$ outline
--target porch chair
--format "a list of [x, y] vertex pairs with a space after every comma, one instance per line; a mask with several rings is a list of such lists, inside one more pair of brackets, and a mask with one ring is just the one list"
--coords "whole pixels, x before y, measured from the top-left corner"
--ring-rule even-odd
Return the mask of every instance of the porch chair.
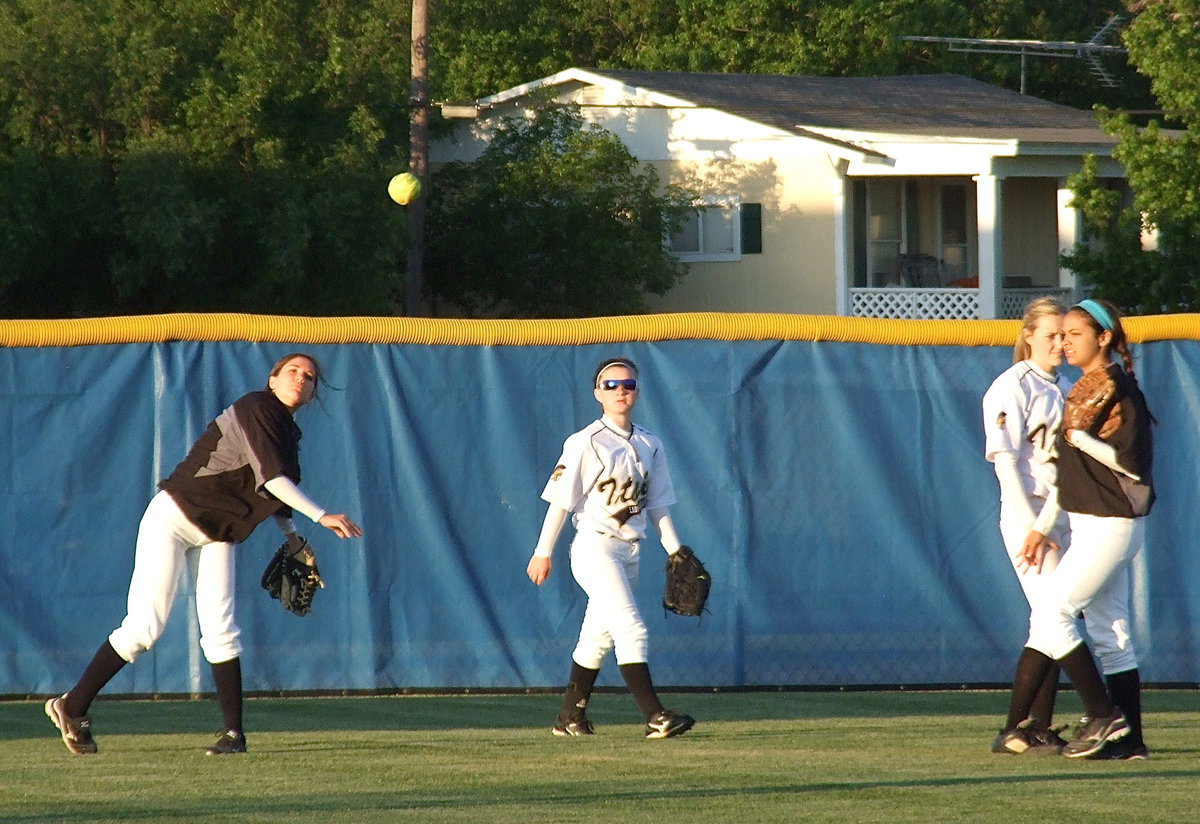
[[943, 286], [940, 269], [939, 261], [932, 255], [921, 253], [905, 253], [897, 256], [896, 269], [896, 281], [906, 286], [922, 288]]

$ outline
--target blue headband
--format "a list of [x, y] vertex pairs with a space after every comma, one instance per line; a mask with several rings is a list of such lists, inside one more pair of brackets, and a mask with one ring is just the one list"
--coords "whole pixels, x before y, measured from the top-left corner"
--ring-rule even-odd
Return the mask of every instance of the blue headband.
[[1076, 304], [1076, 308], [1082, 309], [1095, 319], [1106, 331], [1113, 332], [1115, 327], [1115, 323], [1111, 314], [1100, 304], [1096, 301], [1090, 298], [1082, 301]]

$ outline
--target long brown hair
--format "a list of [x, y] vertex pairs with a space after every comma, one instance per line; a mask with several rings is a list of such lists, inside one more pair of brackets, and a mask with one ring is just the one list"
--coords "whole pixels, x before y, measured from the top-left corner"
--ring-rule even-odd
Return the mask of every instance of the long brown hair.
[[[1084, 304], [1077, 304], [1071, 308], [1070, 312], [1082, 317], [1098, 335], [1103, 331], [1110, 331], [1109, 352], [1114, 351], [1120, 356], [1124, 370], [1136, 385], [1138, 382], [1135, 374], [1133, 357], [1129, 347], [1125, 331], [1120, 318], [1120, 312], [1110, 301], [1092, 298], [1089, 300], [1099, 305], [1112, 321], [1112, 329], [1108, 329]], [[1158, 423], [1147, 403], [1146, 410], [1151, 422]]]
[[1112, 321], [1112, 329], [1108, 328], [1082, 304], [1077, 304], [1071, 308], [1070, 312], [1082, 317], [1093, 330], [1098, 335], [1105, 331], [1110, 333], [1110, 342], [1108, 346], [1110, 352], [1115, 352], [1120, 356], [1125, 372], [1136, 380], [1133, 357], [1128, 345], [1127, 337], [1121, 321], [1120, 311], [1111, 302], [1101, 299], [1091, 298], [1090, 300], [1099, 305]]
[[[285, 365], [294, 358], [301, 357], [308, 359], [314, 365], [316, 376], [314, 384], [313, 400], [318, 400], [319, 390], [322, 385], [327, 386], [329, 385], [325, 377], [324, 372], [319, 361], [313, 356], [307, 353], [301, 352], [294, 352], [283, 356], [274, 365], [269, 373], [269, 378], [274, 377], [278, 376]], [[268, 383], [267, 388], [270, 388], [268, 378]]]

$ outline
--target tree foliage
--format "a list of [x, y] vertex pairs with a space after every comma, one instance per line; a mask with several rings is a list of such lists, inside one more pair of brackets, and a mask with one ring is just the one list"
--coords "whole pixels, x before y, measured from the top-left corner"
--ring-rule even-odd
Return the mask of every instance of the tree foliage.
[[691, 212], [694, 195], [673, 184], [663, 187], [651, 166], [642, 167], [617, 136], [595, 126], [586, 126], [577, 112], [566, 108], [546, 108], [529, 120], [514, 118], [502, 123], [482, 155], [476, 161], [451, 163], [435, 174], [429, 205], [428, 281], [433, 294], [474, 316], [557, 317], [612, 315], [644, 311], [644, 293], [662, 294], [681, 278], [685, 268], [664, 251], [662, 241]]
[[[175, 0], [0, 0], [0, 311], [12, 317], [198, 310], [231, 310], [315, 314], [381, 314], [399, 306], [407, 226], [404, 212], [386, 199], [384, 181], [407, 164], [411, 0]], [[904, 34], [1079, 40], [1122, 8], [1120, 0], [796, 0], [442, 0], [431, 8], [431, 91], [438, 101], [479, 97], [574, 66], [725, 72], [858, 75], [953, 71], [1016, 88], [1020, 61], [1009, 55], [963, 57], [937, 45], [900, 42]], [[1194, 45], [1166, 14], [1147, 13], [1140, 48], [1162, 52], [1160, 95], [1172, 112], [1195, 111]], [[1138, 82], [1107, 93], [1091, 83], [1080, 60], [1040, 60], [1030, 64], [1030, 93], [1083, 107], [1095, 102], [1144, 108]], [[646, 258], [627, 265], [632, 281], [653, 292], [662, 285], [658, 246], [632, 244]], [[563, 197], [600, 198], [599, 212], [617, 203], [611, 192], [581, 185], [563, 188]], [[451, 193], [452, 173], [431, 189], [445, 206], [473, 192]], [[538, 218], [561, 225], [587, 205]], [[562, 313], [551, 288], [546, 306], [529, 312]], [[579, 236], [575, 262], [595, 251]], [[509, 305], [526, 305], [519, 282]], [[1164, 5], [1186, 12], [1194, 3], [1175, 0]]]
[[[1119, 204], [1115, 193], [1105, 188], [1092, 162], [1070, 182], [1085, 220], [1088, 241], [1063, 256], [1064, 263], [1096, 287], [1096, 294], [1112, 299], [1127, 310], [1142, 313], [1200, 310], [1200, 273], [1195, 266], [1200, 257], [1200, 80], [1193, 69], [1200, 57], [1200, 3], [1195, 0], [1161, 0], [1147, 7], [1125, 34], [1131, 59], [1150, 79], [1155, 94], [1162, 103], [1164, 114], [1183, 128], [1169, 130], [1156, 120], [1141, 128], [1125, 114], [1109, 112], [1102, 118], [1106, 129], [1120, 140], [1114, 154], [1123, 164], [1133, 196], [1132, 204]], [[1154, 249], [1143, 249], [1142, 237], [1151, 231], [1157, 239]]]
[[407, 121], [408, 45], [401, 4], [392, 0], [229, 3], [225, 0], [183, 0], [166, 6], [149, 0], [2, 0], [0, 9], [0, 204], [0, 299], [8, 316], [42, 316], [178, 310], [230, 310], [326, 314], [387, 312], [395, 303], [405, 231], [402, 212], [387, 200], [381, 183], [398, 164]]
[[[1113, 14], [1126, 12], [1122, 0], [819, 0], [567, 0], [520, 0], [498, 5], [487, 0], [456, 0], [438, 5], [434, 14], [434, 80], [441, 94], [450, 99], [472, 99], [574, 66], [629, 69], [817, 75], [880, 75], [955, 72], [1015, 89], [1020, 88], [1020, 58], [1014, 55], [963, 54], [949, 51], [945, 45], [900, 41], [903, 35], [1076, 41], [1085, 40]], [[1106, 65], [1121, 81], [1117, 90], [1098, 87], [1082, 60], [1031, 58], [1028, 62], [1028, 91], [1040, 97], [1088, 109], [1095, 103], [1144, 109], [1149, 104], [1145, 86], [1119, 59], [1105, 58]]]

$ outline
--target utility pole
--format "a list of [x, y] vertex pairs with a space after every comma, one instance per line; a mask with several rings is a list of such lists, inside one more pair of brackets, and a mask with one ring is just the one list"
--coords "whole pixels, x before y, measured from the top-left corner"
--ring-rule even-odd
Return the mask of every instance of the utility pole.
[[421, 313], [424, 278], [424, 232], [428, 178], [428, 141], [430, 113], [428, 71], [429, 38], [428, 15], [428, 0], [413, 0], [411, 20], [411, 76], [409, 169], [421, 183], [420, 193], [408, 206], [409, 245], [407, 257], [407, 275], [405, 289], [405, 314], [411, 317]]

